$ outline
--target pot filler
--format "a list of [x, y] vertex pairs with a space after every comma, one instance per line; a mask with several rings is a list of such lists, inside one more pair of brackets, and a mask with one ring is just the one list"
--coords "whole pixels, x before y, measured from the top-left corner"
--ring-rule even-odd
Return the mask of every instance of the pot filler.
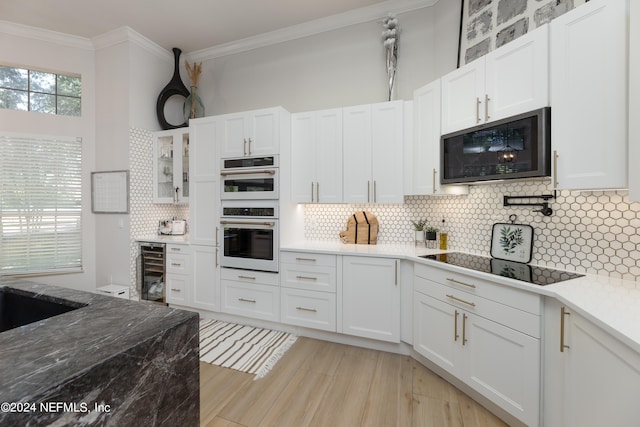
[[457, 252], [433, 255], [423, 255], [422, 258], [430, 259], [453, 265], [522, 281], [541, 286], [548, 285], [584, 276], [585, 275], [526, 264], [517, 262]]

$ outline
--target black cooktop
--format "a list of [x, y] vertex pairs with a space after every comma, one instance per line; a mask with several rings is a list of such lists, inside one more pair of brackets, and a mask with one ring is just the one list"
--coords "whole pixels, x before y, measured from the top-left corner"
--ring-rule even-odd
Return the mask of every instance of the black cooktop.
[[580, 274], [557, 270], [493, 258], [456, 252], [433, 255], [424, 255], [420, 257], [434, 260], [461, 267], [527, 282], [533, 284], [543, 286], [584, 276]]

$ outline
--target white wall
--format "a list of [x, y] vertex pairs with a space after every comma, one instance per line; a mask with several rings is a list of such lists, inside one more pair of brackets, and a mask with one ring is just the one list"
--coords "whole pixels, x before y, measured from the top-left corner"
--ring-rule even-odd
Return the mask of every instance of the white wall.
[[38, 277], [37, 281], [78, 289], [92, 290], [95, 286], [96, 261], [95, 256], [95, 231], [94, 216], [91, 212], [90, 185], [90, 173], [94, 168], [96, 154], [95, 147], [95, 105], [96, 101], [95, 84], [94, 51], [85, 40], [70, 40], [71, 44], [55, 44], [8, 32], [0, 35], [1, 63], [62, 73], [81, 74], [82, 80], [82, 117], [68, 117], [28, 112], [0, 109], [0, 130], [8, 132], [62, 136], [83, 137], [83, 214], [82, 223], [84, 272], [83, 273]]
[[[279, 44], [204, 61], [199, 91], [205, 104], [206, 116], [280, 105], [291, 112], [295, 112], [385, 101], [387, 96], [385, 61], [381, 35], [382, 31], [381, 22], [368, 22]], [[401, 31], [398, 58], [397, 99], [412, 99], [413, 90], [456, 68], [460, 2], [440, 0], [435, 6], [397, 15]]]

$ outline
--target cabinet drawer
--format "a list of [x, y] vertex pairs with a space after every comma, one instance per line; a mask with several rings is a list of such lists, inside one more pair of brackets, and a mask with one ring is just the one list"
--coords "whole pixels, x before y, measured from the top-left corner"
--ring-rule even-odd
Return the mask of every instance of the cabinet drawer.
[[167, 257], [166, 264], [166, 269], [167, 273], [188, 274], [190, 273], [190, 254], [177, 254], [169, 253]]
[[299, 290], [286, 288], [281, 288], [281, 318], [283, 323], [335, 332], [336, 330], [336, 295], [329, 293]]
[[303, 266], [327, 266], [335, 268], [337, 264], [336, 259], [336, 255], [301, 252], [286, 252], [284, 251], [280, 253], [280, 258], [281, 262]]
[[521, 332], [536, 338], [540, 338], [541, 322], [541, 317], [536, 315], [475, 295], [416, 276], [414, 282], [414, 290], [462, 309], [468, 312], [472, 313]]
[[168, 303], [173, 304], [185, 304], [188, 300], [188, 280], [187, 276], [179, 275], [167, 274], [166, 279], [166, 299]]
[[274, 273], [228, 268], [221, 268], [221, 279], [226, 280], [231, 280], [245, 283], [275, 286], [279, 286], [279, 273]]
[[536, 315], [540, 315], [542, 311], [542, 306], [541, 297], [537, 294], [510, 287], [506, 285], [498, 284], [481, 278], [477, 278], [470, 274], [463, 274], [429, 266], [422, 264], [416, 264], [414, 268], [414, 273], [416, 277], [420, 277], [467, 293], [489, 299]]
[[336, 267], [326, 266], [316, 266], [312, 265], [306, 266], [295, 264], [282, 263], [281, 266], [282, 271], [281, 276], [281, 286], [285, 287], [316, 291], [331, 292], [335, 293], [336, 289]]
[[222, 280], [221, 283], [222, 302], [221, 307], [222, 312], [255, 318], [274, 321], [279, 321], [279, 301], [280, 303], [279, 287], [266, 285], [257, 285], [227, 280]]

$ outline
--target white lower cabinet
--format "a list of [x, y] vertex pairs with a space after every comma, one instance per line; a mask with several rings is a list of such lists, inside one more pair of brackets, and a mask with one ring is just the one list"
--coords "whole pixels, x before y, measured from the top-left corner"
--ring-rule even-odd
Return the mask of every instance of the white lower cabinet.
[[168, 244], [166, 247], [166, 301], [168, 304], [189, 305], [191, 301], [191, 297], [190, 293], [192, 281], [191, 266], [191, 249], [189, 245]]
[[[415, 270], [414, 285], [414, 350], [465, 383], [512, 415], [516, 419], [529, 426], [539, 426], [540, 396], [540, 315], [523, 310], [531, 306], [531, 299], [540, 297], [521, 291], [524, 302], [522, 308], [512, 303], [513, 295], [506, 297], [511, 305], [505, 305], [499, 298], [500, 285], [494, 284], [468, 276], [458, 276], [451, 273], [445, 283], [431, 281], [439, 276], [438, 269], [417, 265]], [[491, 300], [479, 295], [493, 295]], [[504, 289], [510, 295], [514, 289]]]
[[337, 286], [337, 256], [332, 254], [323, 254], [300, 252], [281, 252], [281, 273], [280, 277], [281, 295], [281, 321], [284, 323], [328, 331], [336, 332], [337, 310], [336, 290]]
[[400, 302], [399, 259], [362, 256], [342, 256], [342, 330], [337, 332], [368, 338], [392, 342], [400, 343]]
[[277, 322], [280, 318], [280, 288], [278, 283], [279, 277], [277, 273], [271, 273], [227, 268], [223, 268], [221, 272], [221, 312]]
[[612, 426], [628, 426], [637, 425], [640, 418], [640, 406], [637, 401], [640, 394], [640, 355], [608, 333], [574, 311], [563, 306], [558, 302], [548, 299], [545, 309], [546, 343], [545, 353], [544, 398], [545, 404], [544, 425], [569, 427]]
[[192, 254], [193, 272], [193, 283], [191, 299], [191, 306], [212, 311], [220, 311], [220, 282], [219, 275], [220, 269], [217, 262], [218, 248], [210, 246], [195, 245], [191, 245]]

